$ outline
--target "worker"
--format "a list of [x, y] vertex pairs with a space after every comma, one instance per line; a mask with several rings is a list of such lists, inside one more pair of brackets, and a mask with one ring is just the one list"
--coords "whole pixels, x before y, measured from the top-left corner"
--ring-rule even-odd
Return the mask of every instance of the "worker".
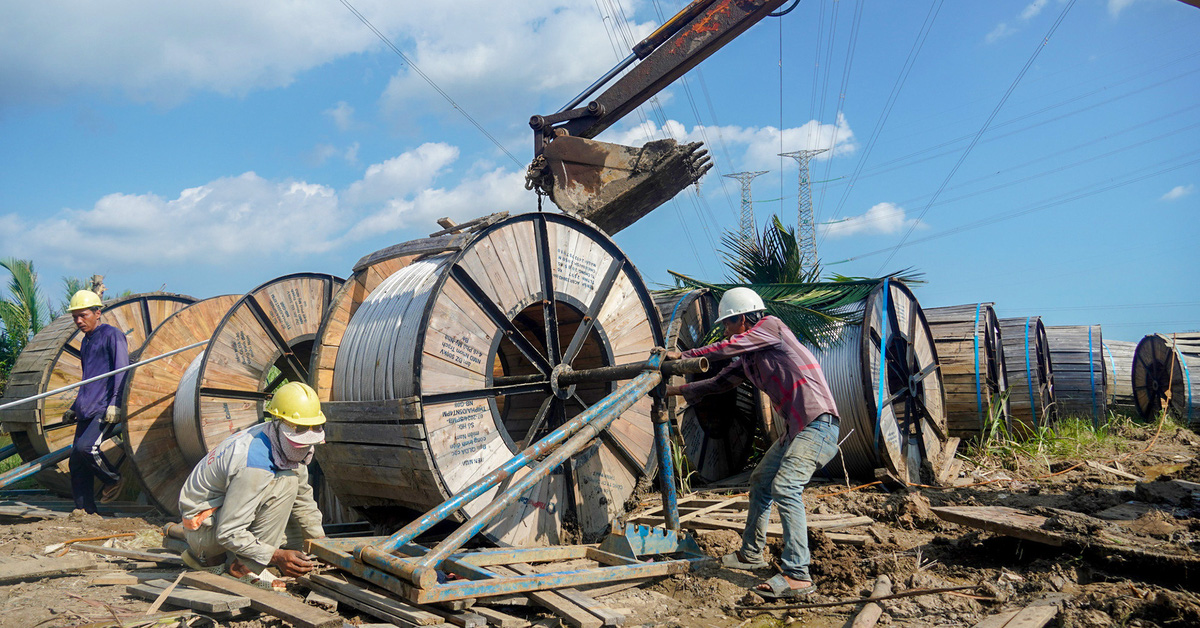
[[[77, 422], [69, 461], [72, 493], [76, 508], [90, 514], [96, 514], [95, 480], [99, 479], [103, 485], [100, 501], [109, 503], [119, 495], [122, 485], [119, 470], [101, 452], [101, 444], [115, 434], [121, 420], [121, 399], [127, 373], [121, 373], [80, 386], [72, 406], [63, 415], [64, 423]], [[84, 289], [74, 293], [68, 305], [74, 324], [83, 335], [79, 353], [84, 380], [103, 375], [129, 365], [126, 337], [123, 332], [101, 320], [102, 301], [94, 291]]]
[[774, 409], [786, 420], [786, 431], [771, 445], [751, 475], [748, 515], [740, 549], [722, 558], [723, 566], [749, 570], [767, 567], [764, 548], [772, 501], [777, 505], [783, 529], [783, 543], [780, 558], [781, 572], [751, 590], [763, 597], [773, 599], [799, 598], [816, 590], [809, 572], [810, 558], [803, 491], [814, 473], [832, 460], [838, 450], [839, 418], [832, 393], [817, 361], [779, 318], [765, 314], [763, 299], [750, 288], [738, 287], [726, 291], [719, 302], [717, 323], [723, 324], [723, 341], [682, 352], [668, 351], [667, 359], [706, 357], [710, 359], [734, 359], [713, 378], [666, 388], [667, 394], [682, 395], [690, 405], [705, 395], [732, 390], [746, 379], [769, 396]]
[[232, 576], [260, 584], [274, 578], [266, 569], [274, 565], [283, 576], [299, 577], [313, 569], [313, 563], [297, 548], [304, 539], [323, 538], [322, 516], [315, 501], [306, 466], [312, 460], [316, 444], [324, 443], [324, 416], [315, 390], [301, 382], [288, 382], [278, 389], [265, 406], [266, 421], [232, 435], [213, 448], [193, 469], [181, 490], [179, 505], [188, 548], [183, 554], [184, 562], [192, 568], [227, 572]]

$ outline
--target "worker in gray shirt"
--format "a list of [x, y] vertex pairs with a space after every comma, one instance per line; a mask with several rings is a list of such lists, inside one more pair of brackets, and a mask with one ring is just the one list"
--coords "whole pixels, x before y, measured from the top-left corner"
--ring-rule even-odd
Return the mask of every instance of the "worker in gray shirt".
[[180, 508], [188, 547], [183, 559], [191, 568], [212, 570], [224, 565], [231, 576], [258, 581], [268, 566], [275, 566], [283, 576], [298, 577], [310, 571], [313, 565], [306, 555], [296, 549], [303, 540], [324, 537], [321, 514], [314, 499], [306, 465], [312, 460], [315, 445], [324, 442], [324, 418], [316, 392], [306, 384], [291, 381], [278, 389], [266, 405], [265, 412], [275, 418], [232, 435], [220, 443], [201, 460], [187, 478], [180, 495]]

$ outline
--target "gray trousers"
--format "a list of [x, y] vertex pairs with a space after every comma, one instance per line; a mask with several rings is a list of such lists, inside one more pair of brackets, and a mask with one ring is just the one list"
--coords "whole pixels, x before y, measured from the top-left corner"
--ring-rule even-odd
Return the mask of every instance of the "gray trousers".
[[[273, 547], [300, 550], [305, 537], [299, 523], [290, 517], [297, 494], [297, 482], [272, 482], [257, 510], [248, 531], [260, 542]], [[217, 565], [223, 557], [226, 564], [231, 564], [235, 558], [255, 573], [260, 573], [268, 566], [243, 556], [235, 556], [217, 541], [217, 530], [220, 526], [222, 511], [219, 507], [208, 520], [197, 530], [185, 530], [190, 553], [204, 565]]]

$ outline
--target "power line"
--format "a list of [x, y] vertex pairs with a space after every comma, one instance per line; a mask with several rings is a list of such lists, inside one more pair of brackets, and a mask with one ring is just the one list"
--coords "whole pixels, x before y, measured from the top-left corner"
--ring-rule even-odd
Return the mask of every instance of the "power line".
[[907, 240], [960, 167], [1001, 109], [1026, 73], [1049, 41], [1074, 5], [1077, 0], [1070, 0], [1059, 16], [1008, 88], [991, 113], [980, 128], [925, 207], [914, 222], [910, 226], [887, 259], [881, 264], [879, 272], [890, 263], [898, 249]]
[[414, 63], [347, 0], [338, 0], [366, 26], [389, 48], [406, 63], [423, 79], [432, 87], [457, 111], [473, 125], [488, 139], [514, 162], [519, 166], [524, 166], [523, 162], [518, 159], [449, 95], [439, 86]]

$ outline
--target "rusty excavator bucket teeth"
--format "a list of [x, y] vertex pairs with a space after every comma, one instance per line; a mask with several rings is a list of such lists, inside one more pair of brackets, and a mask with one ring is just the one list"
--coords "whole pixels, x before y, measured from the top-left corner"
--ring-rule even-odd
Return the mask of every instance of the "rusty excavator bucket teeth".
[[713, 165], [701, 142], [681, 144], [669, 139], [652, 141], [639, 148], [562, 135], [547, 144], [544, 154], [553, 183], [549, 190], [550, 199], [565, 213], [591, 221], [611, 236], [641, 218], [688, 186], [698, 181]]

